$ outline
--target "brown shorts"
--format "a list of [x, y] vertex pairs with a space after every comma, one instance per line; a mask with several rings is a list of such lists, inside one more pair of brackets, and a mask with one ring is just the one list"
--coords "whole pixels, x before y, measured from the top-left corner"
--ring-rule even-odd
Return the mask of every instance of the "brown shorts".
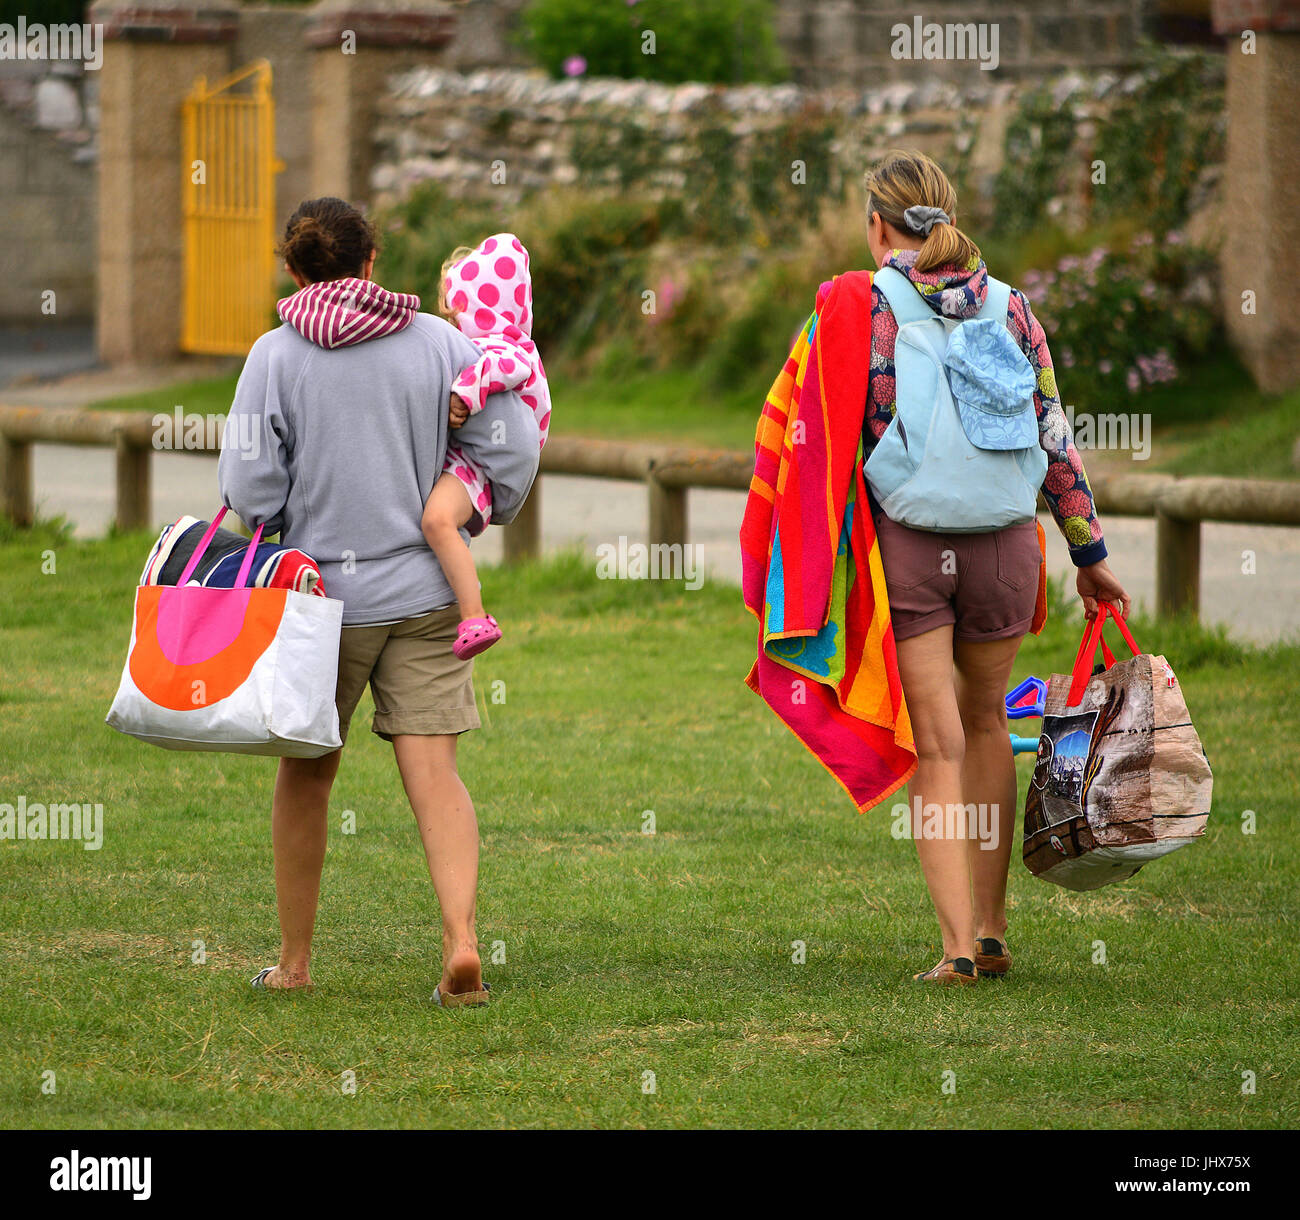
[[878, 512], [874, 516], [884, 570], [895, 640], [904, 640], [946, 625], [953, 625], [955, 639], [988, 641], [1021, 636], [1030, 631], [1036, 606], [1041, 558], [1035, 522], [1030, 521], [987, 533], [937, 533], [906, 528]]
[[457, 734], [480, 726], [472, 681], [473, 661], [458, 659], [452, 650], [460, 619], [456, 604], [419, 617], [390, 625], [346, 627], [342, 629], [336, 695], [341, 737], [346, 741], [350, 721], [368, 681], [376, 704], [372, 730], [387, 741], [396, 735], [434, 735]]

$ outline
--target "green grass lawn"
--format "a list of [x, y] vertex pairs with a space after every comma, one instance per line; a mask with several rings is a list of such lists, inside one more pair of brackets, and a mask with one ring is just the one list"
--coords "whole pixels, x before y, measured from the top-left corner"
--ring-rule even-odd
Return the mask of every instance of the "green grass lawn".
[[231, 405], [238, 377], [237, 373], [173, 384], [156, 390], [108, 398], [90, 404], [92, 409], [118, 410], [137, 410], [170, 414], [178, 404], [186, 413], [203, 414], [225, 414]]
[[[438, 914], [389, 747], [368, 732], [369, 697], [358, 713], [334, 798], [312, 995], [265, 996], [247, 985], [278, 948], [269, 839], [271, 760], [161, 752], [103, 726], [128, 643], [131, 587], [149, 540], [142, 534], [80, 544], [45, 529], [0, 537], [5, 609], [0, 632], [0, 800], [103, 802], [105, 841], [97, 853], [68, 842], [1, 844], [0, 1125], [68, 1128], [446, 1126], [1282, 1127], [1298, 1121], [1295, 951], [1300, 842], [1295, 776], [1300, 648], [1246, 651], [1190, 626], [1135, 623], [1138, 640], [1166, 651], [1178, 669], [1216, 774], [1215, 808], [1205, 840], [1113, 887], [1082, 896], [1043, 884], [1012, 862], [1012, 976], [968, 991], [916, 988], [908, 974], [933, 963], [939, 942], [911, 845], [892, 839], [887, 806], [858, 817], [834, 783], [742, 684], [755, 635], [734, 588], [600, 582], [576, 555], [483, 577], [507, 637], [478, 663], [479, 693], [505, 692], [462, 748], [463, 773], [477, 803], [484, 845], [479, 929], [485, 955], [500, 941], [505, 961], [486, 967], [495, 995], [490, 1009], [445, 1013], [427, 1002], [438, 974]], [[1025, 648], [1016, 677], [1069, 666], [1078, 626], [1061, 614]], [[1242, 811], [1256, 811], [1258, 834], [1241, 834]], [[345, 809], [356, 812], [356, 834], [338, 833]], [[807, 964], [792, 964], [794, 941], [807, 944]], [[206, 965], [192, 963], [193, 941], [206, 943]], [[656, 834], [642, 834], [644, 811], [654, 810]]]

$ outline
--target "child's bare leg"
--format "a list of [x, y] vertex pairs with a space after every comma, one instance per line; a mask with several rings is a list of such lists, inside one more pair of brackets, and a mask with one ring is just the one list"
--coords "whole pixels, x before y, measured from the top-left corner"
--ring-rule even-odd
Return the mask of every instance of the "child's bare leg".
[[469, 548], [457, 531], [469, 521], [474, 509], [468, 491], [463, 483], [451, 473], [444, 473], [438, 478], [426, 504], [422, 519], [422, 531], [431, 548], [435, 553], [457, 601], [462, 619], [485, 616], [476, 569]]

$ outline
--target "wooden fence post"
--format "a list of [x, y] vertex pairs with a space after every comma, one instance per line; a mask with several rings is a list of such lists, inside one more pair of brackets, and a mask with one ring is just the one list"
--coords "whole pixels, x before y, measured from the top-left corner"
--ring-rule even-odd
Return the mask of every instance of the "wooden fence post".
[[34, 523], [34, 509], [31, 444], [0, 435], [0, 464], [3, 474], [3, 509], [18, 527], [28, 528]]
[[540, 500], [541, 482], [540, 478], [535, 481], [527, 498], [513, 521], [505, 527], [503, 540], [504, 558], [508, 564], [536, 558], [541, 554], [541, 515]]
[[687, 488], [679, 486], [666, 486], [657, 479], [652, 469], [647, 477], [649, 526], [648, 531], [650, 544], [685, 544], [687, 533]]
[[1157, 505], [1155, 513], [1156, 535], [1156, 611], [1159, 616], [1174, 616], [1188, 611], [1195, 618], [1199, 613], [1201, 535], [1200, 520], [1189, 520], [1172, 517]]
[[150, 523], [151, 485], [151, 449], [132, 442], [126, 435], [119, 434], [116, 439], [116, 525], [119, 530], [146, 529]]

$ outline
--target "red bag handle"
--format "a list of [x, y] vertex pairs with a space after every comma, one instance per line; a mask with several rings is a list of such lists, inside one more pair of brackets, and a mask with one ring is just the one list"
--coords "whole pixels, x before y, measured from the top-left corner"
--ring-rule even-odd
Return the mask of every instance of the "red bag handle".
[[1098, 644], [1100, 644], [1105, 665], [1108, 670], [1115, 662], [1115, 657], [1104, 640], [1103, 628], [1107, 615], [1114, 620], [1134, 656], [1141, 656], [1141, 651], [1122, 616], [1106, 602], [1099, 602], [1098, 613], [1092, 621], [1085, 626], [1084, 634], [1072, 671], [1072, 681], [1067, 701], [1067, 707], [1077, 706], [1090, 679]]
[[[177, 583], [182, 587], [186, 585], [214, 536], [227, 511], [224, 505], [216, 515], [184, 569]], [[244, 588], [251, 568], [256, 549], [260, 542], [264, 526], [260, 524], [255, 531], [243, 558], [234, 587], [238, 589]]]

